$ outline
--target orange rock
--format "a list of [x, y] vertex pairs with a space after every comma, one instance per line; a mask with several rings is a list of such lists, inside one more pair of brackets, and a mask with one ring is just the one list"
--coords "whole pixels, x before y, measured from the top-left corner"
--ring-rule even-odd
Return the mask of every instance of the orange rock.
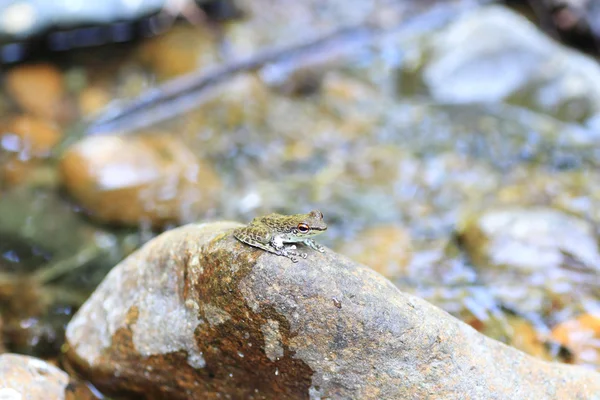
[[514, 347], [538, 358], [551, 361], [551, 357], [546, 346], [545, 345], [539, 334], [531, 323], [524, 320], [516, 319], [510, 321], [513, 332], [510, 343]]
[[92, 115], [96, 113], [104, 107], [110, 100], [110, 96], [107, 91], [100, 87], [87, 87], [80, 93], [79, 98], [79, 107], [80, 111], [84, 116], [88, 116]]
[[139, 57], [142, 61], [151, 65], [157, 75], [162, 79], [168, 79], [200, 69], [208, 65], [215, 64], [218, 60], [218, 54], [213, 35], [205, 28], [198, 26], [194, 27], [176, 26], [164, 34], [153, 38], [145, 42], [140, 49]]
[[192, 222], [216, 205], [216, 197], [220, 190], [220, 180], [210, 166], [201, 161], [182, 143], [173, 137], [152, 135], [144, 137], [127, 137], [113, 136], [89, 137], [79, 142], [66, 152], [60, 164], [60, 170], [63, 182], [71, 195], [96, 218], [105, 222], [136, 226], [142, 223], [149, 223], [155, 227], [170, 223]]
[[412, 257], [412, 252], [411, 239], [408, 233], [396, 226], [390, 225], [370, 228], [362, 232], [354, 239], [339, 250], [342, 253], [357, 261], [370, 267], [381, 274], [391, 279], [400, 277], [406, 272], [406, 268]]
[[16, 158], [12, 158], [0, 165], [0, 175], [2, 178], [3, 183], [5, 183], [9, 186], [12, 186], [24, 183], [28, 180], [37, 166], [36, 162], [31, 160], [27, 161], [23, 161]]
[[54, 66], [50, 64], [31, 64], [16, 67], [7, 72], [5, 82], [7, 91], [18, 105], [24, 110], [37, 116], [48, 119], [54, 119], [60, 114], [60, 104], [65, 91], [62, 75], [60, 71]]
[[8, 124], [4, 134], [7, 135], [14, 134], [18, 139], [18, 151], [21, 158], [42, 157], [48, 156], [53, 148], [62, 139], [62, 132], [50, 123], [30, 115], [22, 115], [13, 118]]
[[554, 327], [551, 333], [552, 338], [570, 350], [574, 356], [574, 364], [584, 364], [593, 366], [600, 370], [600, 314], [584, 314], [574, 319], [563, 322]]

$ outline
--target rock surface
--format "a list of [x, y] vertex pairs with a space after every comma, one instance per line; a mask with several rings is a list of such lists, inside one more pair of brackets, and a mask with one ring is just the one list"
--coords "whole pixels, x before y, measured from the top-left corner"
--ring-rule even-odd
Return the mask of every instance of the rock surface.
[[308, 250], [308, 259], [292, 264], [289, 260], [240, 243], [228, 231], [239, 225], [230, 221], [208, 224], [188, 225], [162, 234], [114, 268], [69, 324], [67, 331], [69, 363], [101, 389], [140, 394], [149, 399], [229, 398], [268, 399], [422, 398], [439, 399], [595, 399], [600, 391], [600, 374], [582, 368], [540, 361], [488, 338], [425, 301], [402, 292], [376, 272], [328, 250], [323, 254]]
[[15, 400], [19, 399], [28, 400], [38, 400], [46, 399], [58, 400], [67, 398], [65, 391], [69, 382], [69, 377], [65, 372], [41, 360], [32, 357], [14, 354], [2, 354], [0, 357], [0, 399]]

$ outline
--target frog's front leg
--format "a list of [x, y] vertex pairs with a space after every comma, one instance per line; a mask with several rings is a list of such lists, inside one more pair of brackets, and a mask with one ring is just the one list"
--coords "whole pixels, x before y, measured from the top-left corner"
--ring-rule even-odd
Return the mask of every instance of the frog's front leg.
[[319, 244], [317, 243], [312, 239], [308, 238], [303, 241], [305, 245], [309, 246], [309, 247], [322, 253], [325, 252], [325, 248]]
[[294, 245], [286, 247], [285, 246], [281, 237], [279, 236], [274, 236], [271, 241], [270, 245], [277, 250], [278, 254], [290, 258], [294, 263], [298, 262], [297, 256], [307, 259], [307, 254], [295, 251], [296, 247]]

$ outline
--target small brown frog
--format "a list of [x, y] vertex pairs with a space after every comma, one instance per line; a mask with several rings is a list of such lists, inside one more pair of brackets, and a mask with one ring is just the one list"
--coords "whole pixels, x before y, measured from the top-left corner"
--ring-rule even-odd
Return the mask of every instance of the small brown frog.
[[244, 227], [234, 229], [233, 233], [234, 237], [242, 242], [275, 254], [287, 257], [294, 262], [298, 261], [297, 257], [307, 258], [306, 253], [302, 253], [296, 252], [296, 245], [284, 246], [285, 243], [302, 243], [320, 252], [325, 252], [324, 247], [316, 243], [311, 237], [320, 234], [326, 230], [327, 226], [323, 220], [323, 215], [319, 210], [314, 210], [307, 214], [283, 215], [275, 213], [260, 217], [254, 218], [251, 223]]

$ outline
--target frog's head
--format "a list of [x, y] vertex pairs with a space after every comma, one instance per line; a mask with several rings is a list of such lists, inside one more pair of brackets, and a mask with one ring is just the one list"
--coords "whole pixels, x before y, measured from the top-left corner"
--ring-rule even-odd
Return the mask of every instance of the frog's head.
[[294, 226], [292, 228], [292, 234], [299, 238], [306, 238], [317, 235], [327, 230], [327, 226], [323, 220], [323, 215], [319, 210], [314, 210], [307, 214], [299, 214], [293, 217], [294, 222]]

